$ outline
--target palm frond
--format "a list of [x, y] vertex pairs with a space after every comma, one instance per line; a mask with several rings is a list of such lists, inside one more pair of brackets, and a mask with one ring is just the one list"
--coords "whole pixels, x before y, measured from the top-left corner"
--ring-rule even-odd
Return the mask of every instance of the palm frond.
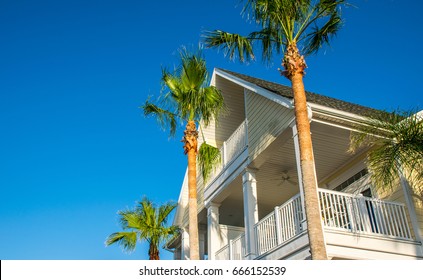
[[237, 58], [242, 62], [247, 62], [255, 59], [251, 40], [247, 37], [236, 34], [226, 32], [219, 30], [215, 30], [213, 31], [206, 31], [203, 35], [203, 40], [207, 48], [216, 48], [220, 49], [224, 51], [225, 56], [229, 56], [230, 60], [234, 60]]
[[134, 251], [136, 247], [137, 239], [137, 234], [134, 230], [130, 232], [117, 232], [110, 235], [105, 242], [106, 246], [109, 246], [116, 243], [125, 251], [130, 253]]
[[197, 157], [198, 161], [198, 164], [200, 168], [200, 171], [205, 182], [206, 181], [207, 181], [211, 174], [213, 170], [215, 170], [221, 163], [221, 154], [219, 149], [210, 145], [205, 142], [203, 142], [200, 147], [199, 150]]
[[286, 49], [288, 45], [301, 42], [302, 45], [298, 47], [307, 51], [303, 55], [315, 54], [324, 44], [329, 44], [331, 37], [335, 36], [342, 25], [342, 21], [340, 15], [340, 7], [346, 4], [345, 0], [322, 0], [318, 1], [304, 0], [247, 0], [241, 13], [251, 18], [261, 27], [261, 30], [255, 31], [244, 37], [237, 34], [230, 33], [219, 30], [212, 31], [205, 34], [205, 42], [207, 47], [212, 47], [224, 50], [226, 55], [233, 59], [237, 58], [242, 62], [247, 60], [249, 53], [253, 59], [253, 51], [256, 46], [261, 48], [263, 61], [268, 62], [272, 57], [275, 51], [278, 53], [282, 50]]
[[145, 197], [144, 197], [134, 209], [121, 211], [118, 212], [120, 219], [121, 225], [123, 229], [132, 229], [131, 231], [123, 232], [117, 232], [110, 235], [106, 240], [105, 244], [108, 246], [116, 243], [122, 247], [122, 249], [128, 252], [135, 250], [137, 240], [143, 240], [148, 242], [149, 244], [158, 248], [160, 244], [178, 232], [178, 228], [175, 226], [166, 226], [167, 218], [176, 206], [176, 204], [172, 202], [166, 203], [157, 208], [152, 201]]
[[283, 45], [284, 47], [284, 36], [278, 32], [278, 30], [269, 26], [259, 31], [253, 32], [249, 34], [249, 37], [254, 39], [261, 43], [262, 55], [263, 61], [270, 62], [273, 56], [274, 50], [278, 54], [284, 51]]
[[197, 91], [203, 86], [204, 86], [207, 81], [208, 75], [205, 59], [200, 51], [194, 54], [184, 48], [180, 51], [181, 61], [181, 72], [179, 77], [182, 85], [185, 90], [192, 90]]
[[147, 100], [144, 105], [140, 106], [143, 111], [145, 116], [154, 115], [156, 116], [156, 119], [160, 126], [164, 129], [166, 129], [167, 125], [169, 127], [170, 135], [172, 136], [175, 134], [177, 126], [177, 120], [179, 116], [168, 110], [161, 108], [155, 104], [152, 103]]
[[200, 89], [197, 95], [196, 108], [196, 121], [202, 121], [206, 127], [208, 126], [212, 120], [217, 120], [219, 115], [226, 113], [226, 107], [224, 101], [223, 96], [220, 90], [212, 85], [208, 87], [204, 87]]
[[120, 223], [122, 228], [125, 229], [139, 229], [140, 227], [140, 218], [138, 213], [133, 211], [134, 210], [121, 210], [123, 211], [119, 211], [118, 214], [120, 217]]
[[415, 111], [402, 112], [397, 110], [391, 113], [385, 112], [375, 115], [363, 124], [357, 127], [357, 131], [351, 133], [350, 140], [350, 152], [354, 152], [359, 148], [366, 147], [370, 148], [367, 155], [367, 164], [372, 175], [374, 186], [381, 188], [392, 188], [397, 181], [399, 174], [403, 175], [410, 181], [418, 181], [417, 185], [421, 185], [423, 177], [423, 121]]
[[324, 44], [329, 45], [331, 37], [335, 35], [340, 29], [343, 23], [338, 13], [333, 12], [328, 21], [322, 26], [315, 25], [311, 33], [308, 34], [306, 40], [304, 52], [304, 55], [308, 55], [316, 53]]

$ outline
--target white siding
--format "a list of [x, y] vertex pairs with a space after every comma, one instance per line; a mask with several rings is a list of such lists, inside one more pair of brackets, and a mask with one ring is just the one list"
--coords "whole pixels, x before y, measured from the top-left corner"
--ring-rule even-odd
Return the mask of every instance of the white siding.
[[294, 114], [293, 110], [284, 107], [256, 93], [246, 90], [246, 102], [248, 125], [248, 135], [249, 155], [252, 160], [269, 146], [281, 132], [285, 130], [293, 118]]
[[203, 130], [207, 143], [220, 147], [224, 141], [228, 139], [235, 130], [245, 119], [245, 109], [243, 88], [216, 75], [216, 79], [215, 83], [217, 88], [221, 90], [227, 110], [225, 114], [222, 114], [217, 122], [211, 122], [208, 127], [203, 127]]
[[419, 224], [420, 232], [423, 233], [423, 202], [422, 198], [418, 199], [420, 198], [413, 197], [413, 199], [415, 207], [417, 219], [417, 221]]

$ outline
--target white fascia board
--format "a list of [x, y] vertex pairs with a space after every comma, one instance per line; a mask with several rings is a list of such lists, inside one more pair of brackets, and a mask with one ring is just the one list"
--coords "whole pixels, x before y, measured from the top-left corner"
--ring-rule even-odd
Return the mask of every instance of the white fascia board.
[[314, 112], [319, 113], [338, 119], [355, 123], [360, 123], [367, 119], [367, 118], [356, 114], [350, 113], [336, 109], [321, 105], [309, 102], [308, 103], [308, 104]]
[[214, 75], [218, 75], [228, 80], [245, 88], [279, 104], [287, 108], [292, 109], [293, 109], [293, 102], [289, 99], [262, 88], [252, 83], [246, 81], [242, 79], [225, 72], [218, 69], [214, 69], [212, 81], [213, 84], [215, 79]]
[[212, 77], [210, 81], [210, 86], [215, 86], [215, 76], [216, 74], [215, 73], [217, 69], [215, 67], [212, 74]]

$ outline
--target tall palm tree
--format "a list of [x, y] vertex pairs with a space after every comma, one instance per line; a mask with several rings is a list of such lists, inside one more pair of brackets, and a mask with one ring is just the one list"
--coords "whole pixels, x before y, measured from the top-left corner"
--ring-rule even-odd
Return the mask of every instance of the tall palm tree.
[[341, 0], [322, 0], [318, 1], [302, 0], [247, 0], [243, 12], [254, 19], [261, 29], [244, 36], [217, 30], [205, 33], [205, 43], [207, 47], [222, 48], [231, 59], [238, 57], [240, 61], [247, 61], [255, 58], [254, 50], [257, 46], [261, 50], [263, 61], [270, 61], [273, 57], [274, 51], [278, 54], [283, 53], [282, 65], [284, 69], [280, 73], [291, 81], [294, 98], [296, 122], [300, 148], [301, 168], [304, 190], [305, 207], [312, 259], [327, 259], [327, 255], [323, 236], [323, 232], [318, 204], [317, 183], [315, 171], [309, 120], [307, 110], [306, 98], [303, 81], [306, 65], [304, 55], [309, 55], [317, 52], [324, 44], [328, 44], [332, 36], [336, 34], [341, 26], [340, 7], [345, 2]]
[[150, 260], [159, 260], [159, 246], [177, 233], [179, 229], [175, 226], [166, 226], [169, 215], [176, 206], [176, 204], [169, 202], [157, 207], [149, 200], [144, 197], [134, 209], [130, 210], [119, 211], [120, 221], [122, 228], [127, 231], [113, 233], [107, 238], [106, 243], [107, 246], [117, 243], [127, 252], [131, 252], [135, 250], [137, 242], [145, 240], [149, 243], [149, 250], [148, 252]]
[[219, 161], [219, 153], [218, 149], [203, 142], [198, 153], [198, 134], [197, 125], [201, 121], [206, 126], [221, 113], [224, 108], [223, 96], [219, 90], [213, 86], [207, 86], [208, 80], [208, 73], [205, 61], [201, 53], [194, 54], [190, 53], [184, 49], [180, 52], [181, 58], [181, 65], [172, 73], [163, 69], [162, 77], [162, 81], [167, 91], [162, 94], [159, 99], [159, 106], [148, 101], [142, 106], [145, 115], [155, 115], [160, 123], [170, 128], [171, 135], [175, 134], [178, 121], [186, 123], [183, 139], [182, 138], [184, 152], [187, 156], [188, 160], [188, 179], [189, 199], [188, 203], [189, 213], [189, 230], [190, 260], [199, 260], [199, 248], [197, 212], [197, 154], [203, 156], [200, 160], [203, 177], [207, 178], [212, 168], [214, 163]]
[[384, 112], [374, 116], [366, 121], [364, 125], [359, 126], [356, 131], [351, 134], [350, 152], [354, 152], [361, 147], [371, 147], [367, 154], [367, 165], [372, 177], [372, 183], [374, 187], [381, 189], [392, 189], [398, 181], [399, 176], [403, 176], [410, 184], [414, 193], [423, 198], [423, 111], [417, 113], [413, 111], [395, 111], [390, 113]]

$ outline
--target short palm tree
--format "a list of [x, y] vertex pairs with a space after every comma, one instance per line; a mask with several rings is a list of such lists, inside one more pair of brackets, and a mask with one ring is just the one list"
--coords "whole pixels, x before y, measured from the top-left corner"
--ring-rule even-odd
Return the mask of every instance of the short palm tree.
[[201, 122], [206, 126], [221, 113], [224, 108], [223, 96], [219, 90], [213, 86], [207, 86], [208, 80], [208, 74], [205, 61], [201, 53], [193, 54], [184, 49], [180, 52], [181, 58], [181, 64], [173, 73], [163, 70], [162, 81], [167, 90], [159, 97], [159, 106], [148, 101], [142, 106], [145, 115], [155, 115], [158, 121], [162, 124], [169, 127], [171, 135], [175, 134], [178, 121], [186, 124], [182, 142], [184, 151], [188, 158], [188, 178], [189, 200], [188, 204], [189, 212], [189, 232], [190, 260], [199, 260], [199, 248], [197, 212], [197, 155], [202, 156], [199, 160], [204, 179], [207, 179], [213, 167], [219, 160], [219, 150], [215, 147], [209, 145], [204, 141], [198, 152], [198, 134], [197, 125]]
[[400, 112], [402, 111], [395, 111], [390, 113], [384, 112], [374, 116], [363, 125], [358, 127], [357, 131], [351, 134], [350, 151], [353, 152], [362, 147], [370, 147], [367, 156], [367, 165], [372, 177], [372, 183], [374, 187], [381, 189], [392, 189], [398, 181], [399, 176], [404, 176], [410, 184], [415, 194], [418, 194], [422, 199], [423, 191], [423, 110], [419, 113], [412, 111]]
[[240, 61], [247, 61], [255, 58], [254, 49], [261, 49], [263, 61], [270, 61], [275, 53], [283, 53], [282, 65], [284, 69], [280, 73], [291, 81], [294, 98], [296, 121], [300, 147], [301, 169], [303, 181], [305, 205], [312, 259], [327, 259], [327, 255], [323, 236], [323, 232], [318, 204], [317, 184], [311, 138], [305, 91], [303, 81], [306, 65], [304, 55], [309, 55], [317, 52], [324, 44], [328, 44], [332, 36], [336, 34], [342, 24], [340, 13], [340, 6], [344, 4], [344, 0], [322, 0], [318, 1], [302, 0], [247, 0], [243, 11], [259, 25], [260, 29], [245, 36], [217, 30], [205, 33], [205, 43], [207, 47], [222, 48], [231, 59], [238, 57]]
[[149, 200], [147, 198], [143, 198], [135, 208], [136, 209], [120, 211], [117, 213], [120, 217], [120, 223], [123, 229], [127, 231], [113, 233], [107, 238], [106, 243], [107, 246], [117, 243], [122, 247], [124, 251], [131, 252], [135, 250], [138, 241], [147, 241], [149, 245], [149, 250], [148, 252], [150, 260], [159, 260], [159, 247], [165, 242], [175, 235], [178, 231], [177, 226], [166, 226], [169, 215], [176, 206], [176, 204], [169, 202], [157, 207]]

